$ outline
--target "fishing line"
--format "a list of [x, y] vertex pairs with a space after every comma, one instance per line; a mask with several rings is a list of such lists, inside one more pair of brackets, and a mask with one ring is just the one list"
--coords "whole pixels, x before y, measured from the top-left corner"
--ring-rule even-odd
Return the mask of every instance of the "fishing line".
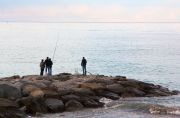
[[56, 43], [53, 54], [52, 59], [52, 61], [54, 61], [55, 55], [57, 48], [59, 40], [59, 33], [57, 33], [57, 39]]

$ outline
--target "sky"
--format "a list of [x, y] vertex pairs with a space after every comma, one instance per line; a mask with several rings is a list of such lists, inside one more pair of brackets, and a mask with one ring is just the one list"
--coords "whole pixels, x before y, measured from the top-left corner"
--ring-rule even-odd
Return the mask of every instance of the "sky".
[[0, 21], [28, 21], [49, 22], [180, 22], [180, 0], [0, 0]]

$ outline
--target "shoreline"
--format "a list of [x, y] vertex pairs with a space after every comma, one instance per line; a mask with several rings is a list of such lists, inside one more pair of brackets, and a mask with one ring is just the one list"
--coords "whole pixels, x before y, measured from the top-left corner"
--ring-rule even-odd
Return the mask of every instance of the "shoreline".
[[104, 103], [99, 100], [102, 98], [107, 98], [113, 100], [117, 100], [121, 98], [142, 97], [156, 97], [178, 95], [180, 91], [174, 90], [169, 90], [169, 89], [159, 85], [155, 85], [151, 83], [147, 83], [133, 79], [129, 79], [124, 76], [119, 76], [111, 77], [113, 76], [95, 75], [89, 75], [85, 76], [81, 75], [75, 75], [68, 73], [60, 73], [60, 74], [49, 76], [29, 75], [20, 77], [18, 75], [10, 77], [0, 78], [0, 116], [11, 117], [23, 118], [29, 115], [35, 116], [39, 113], [45, 114], [48, 113], [57, 113], [67, 111], [73, 111], [80, 110], [86, 108], [95, 108], [104, 107]]

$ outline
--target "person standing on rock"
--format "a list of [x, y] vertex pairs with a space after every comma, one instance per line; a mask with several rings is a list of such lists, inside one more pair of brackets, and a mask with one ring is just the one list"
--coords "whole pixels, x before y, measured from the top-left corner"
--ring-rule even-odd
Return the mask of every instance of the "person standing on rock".
[[47, 57], [45, 61], [45, 69], [46, 75], [48, 72], [48, 70], [49, 66], [48, 65], [49, 57]]
[[48, 66], [49, 64], [48, 75], [50, 75], [51, 77], [52, 73], [52, 67], [53, 63], [51, 59], [49, 58], [48, 64], [49, 62]]
[[45, 63], [43, 59], [42, 59], [40, 63], [40, 75], [43, 76], [45, 67]]
[[46, 74], [51, 76], [52, 74], [52, 67], [53, 63], [51, 59], [48, 57], [47, 57], [45, 61], [46, 73]]
[[81, 63], [82, 68], [83, 72], [83, 75], [86, 75], [86, 69], [87, 59], [86, 61], [85, 57], [83, 57]]

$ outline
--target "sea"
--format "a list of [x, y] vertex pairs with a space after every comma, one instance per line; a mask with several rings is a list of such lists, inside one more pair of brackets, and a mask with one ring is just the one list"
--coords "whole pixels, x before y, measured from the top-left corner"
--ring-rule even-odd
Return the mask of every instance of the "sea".
[[[39, 62], [49, 56], [53, 61], [53, 74], [64, 73], [62, 72], [75, 73], [82, 73], [81, 65], [80, 65], [82, 57], [87, 58], [87, 68], [88, 74], [96, 74], [110, 76], [120, 75], [150, 83], [157, 84], [167, 87], [171, 90], [180, 90], [180, 23], [162, 23], [158, 22], [150, 23], [116, 22], [117, 23], [103, 22], [35, 22], [0, 22], [0, 78], [15, 75], [36, 75], [40, 73]], [[104, 108], [92, 109], [86, 109], [81, 111], [71, 112], [66, 112], [58, 114], [51, 114], [43, 115], [44, 118], [180, 118], [180, 95], [175, 96], [154, 98], [123, 98], [117, 101], [112, 101], [105, 98], [101, 100], [107, 104]], [[166, 109], [160, 111], [156, 110], [152, 111], [152, 106], [161, 109]]]

